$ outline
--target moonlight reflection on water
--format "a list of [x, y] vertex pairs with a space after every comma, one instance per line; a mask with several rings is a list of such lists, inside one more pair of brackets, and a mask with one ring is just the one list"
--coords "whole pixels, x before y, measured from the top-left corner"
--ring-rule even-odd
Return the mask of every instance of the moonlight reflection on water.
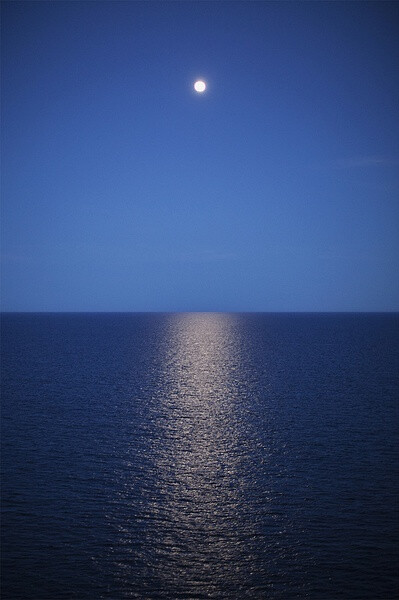
[[247, 513], [245, 494], [246, 483], [243, 477], [245, 457], [237, 415], [240, 348], [234, 333], [234, 317], [230, 319], [216, 315], [183, 315], [174, 321], [171, 328], [171, 342], [165, 357], [164, 388], [161, 399], [162, 413], [159, 417], [160, 437], [165, 443], [155, 449], [159, 495], [163, 500], [160, 506], [153, 507], [162, 512], [166, 523], [171, 524], [163, 532], [161, 562], [168, 559], [168, 554], [178, 559], [178, 570], [159, 568], [165, 579], [165, 588], [177, 586], [195, 593], [200, 589], [205, 594], [221, 592], [221, 586], [232, 585], [239, 589], [243, 578], [251, 567], [252, 557], [245, 542], [252, 533], [244, 518]]

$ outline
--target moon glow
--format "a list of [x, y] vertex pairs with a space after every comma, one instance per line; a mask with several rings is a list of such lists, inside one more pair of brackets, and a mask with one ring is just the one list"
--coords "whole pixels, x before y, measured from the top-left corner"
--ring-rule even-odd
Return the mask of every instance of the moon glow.
[[200, 80], [199, 80], [194, 83], [194, 87], [195, 91], [199, 93], [203, 93], [206, 89], [206, 85], [204, 81]]

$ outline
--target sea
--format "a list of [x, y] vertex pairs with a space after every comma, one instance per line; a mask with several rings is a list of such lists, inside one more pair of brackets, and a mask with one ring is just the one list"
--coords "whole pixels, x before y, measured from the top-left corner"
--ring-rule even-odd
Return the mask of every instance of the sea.
[[241, 313], [4, 313], [2, 321], [2, 600], [242, 599], [391, 600], [398, 598], [398, 420], [399, 315], [394, 313]]

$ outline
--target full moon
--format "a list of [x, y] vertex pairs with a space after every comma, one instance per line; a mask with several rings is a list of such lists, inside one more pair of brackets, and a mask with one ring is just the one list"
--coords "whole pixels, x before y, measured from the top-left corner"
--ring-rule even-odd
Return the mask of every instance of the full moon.
[[194, 87], [195, 91], [199, 93], [201, 93], [205, 91], [206, 87], [205, 81], [199, 80], [195, 82]]

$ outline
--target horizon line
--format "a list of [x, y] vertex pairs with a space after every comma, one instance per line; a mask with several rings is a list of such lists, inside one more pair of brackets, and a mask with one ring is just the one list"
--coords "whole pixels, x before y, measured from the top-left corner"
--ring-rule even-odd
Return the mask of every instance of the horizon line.
[[7, 314], [178, 314], [246, 314], [395, 314], [399, 313], [399, 309], [391, 309], [387, 310], [284, 310], [280, 311], [276, 310], [231, 310], [233, 311], [225, 310], [160, 310], [148, 311], [132, 310], [103, 310], [105, 311], [97, 310], [30, 310], [0, 310], [0, 315]]

